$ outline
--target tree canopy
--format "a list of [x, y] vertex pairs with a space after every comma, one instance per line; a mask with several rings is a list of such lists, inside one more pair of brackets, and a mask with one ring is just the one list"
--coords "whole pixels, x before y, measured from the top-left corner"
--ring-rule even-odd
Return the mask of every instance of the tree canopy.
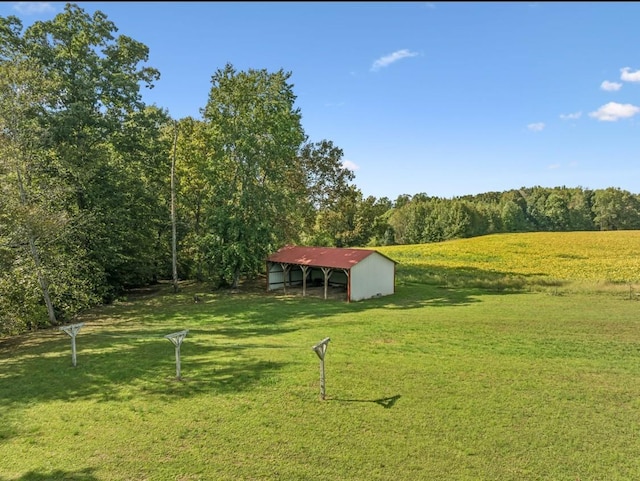
[[289, 82], [290, 73], [281, 71], [270, 73], [265, 70], [236, 71], [230, 63], [212, 75], [210, 96], [202, 114], [206, 125], [210, 156], [206, 172], [208, 183], [211, 187], [211, 199], [207, 206], [206, 224], [208, 241], [206, 247], [222, 281], [236, 287], [241, 273], [255, 273], [263, 268], [264, 260], [272, 250], [295, 236], [295, 218], [288, 214], [296, 210], [299, 190], [296, 181], [299, 177], [300, 166], [296, 158], [297, 152], [305, 137], [301, 122], [301, 114], [295, 106], [293, 87]]

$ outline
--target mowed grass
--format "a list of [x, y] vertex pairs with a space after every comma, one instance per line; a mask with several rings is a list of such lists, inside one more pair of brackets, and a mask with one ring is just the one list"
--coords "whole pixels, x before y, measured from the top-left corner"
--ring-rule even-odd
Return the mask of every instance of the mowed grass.
[[[425, 246], [390, 247], [379, 250], [399, 261], [396, 295], [355, 303], [286, 296], [246, 288], [236, 292], [209, 292], [202, 286], [185, 284], [177, 296], [167, 286], [85, 314], [76, 321], [85, 323], [77, 338], [78, 366], [71, 367], [70, 337], [53, 329], [0, 341], [0, 481], [229, 480], [640, 480], [640, 305], [630, 288], [637, 282], [637, 270], [616, 278], [608, 272], [626, 272], [622, 256], [639, 257], [640, 237], [637, 232], [606, 233], [501, 235]], [[326, 401], [319, 397], [319, 360], [310, 347], [330, 336], [326, 359]], [[175, 379], [174, 347], [163, 335], [189, 328], [182, 350], [182, 382]], [[203, 302], [194, 305], [193, 293], [199, 292]], [[602, 277], [579, 275], [600, 270]]]

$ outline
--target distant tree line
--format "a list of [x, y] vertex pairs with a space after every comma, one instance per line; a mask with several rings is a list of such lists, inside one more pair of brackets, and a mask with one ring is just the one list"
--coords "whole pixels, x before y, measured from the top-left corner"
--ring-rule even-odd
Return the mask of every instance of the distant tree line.
[[625, 190], [614, 188], [592, 190], [588, 189], [560, 187], [548, 188], [536, 186], [528, 188], [447, 199], [419, 194], [412, 196], [401, 196], [393, 203], [393, 207], [373, 223], [378, 230], [370, 239], [371, 245], [410, 244], [436, 242], [452, 239], [478, 236], [495, 233], [545, 231], [621, 230], [640, 229], [640, 197]]
[[141, 88], [152, 88], [161, 73], [147, 65], [148, 47], [117, 32], [116, 26], [99, 10], [92, 15], [71, 3], [52, 20], [36, 22], [25, 30], [17, 17], [0, 18], [0, 335], [71, 321], [84, 308], [112, 301], [126, 289], [176, 277], [207, 282], [213, 287], [236, 286], [241, 278], [262, 273], [267, 255], [287, 243], [346, 247], [432, 242], [491, 233], [545, 230], [640, 229], [639, 197], [615, 188], [596, 190], [539, 187], [444, 200], [422, 194], [395, 199], [365, 197], [353, 183], [355, 174], [343, 166], [343, 151], [330, 140], [311, 141], [304, 132], [289, 72], [258, 70], [237, 71], [230, 63], [212, 73], [210, 91], [199, 118], [173, 119], [165, 109], [142, 102]]

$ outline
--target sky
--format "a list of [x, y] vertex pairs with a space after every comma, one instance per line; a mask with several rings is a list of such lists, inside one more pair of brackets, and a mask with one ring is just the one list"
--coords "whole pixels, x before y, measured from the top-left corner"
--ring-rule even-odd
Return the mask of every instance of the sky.
[[[446, 198], [538, 186], [546, 187], [617, 188], [640, 194], [640, 2], [160, 2], [75, 2], [89, 14], [99, 9], [124, 34], [150, 47], [148, 66], [159, 69], [161, 76], [152, 90], [143, 89], [143, 101], [166, 109], [173, 118], [200, 117], [211, 87], [211, 76], [229, 62], [238, 70], [288, 71], [308, 141], [330, 140], [343, 151], [344, 165], [355, 173], [354, 184], [367, 196], [391, 198], [419, 193]], [[64, 9], [63, 2], [0, 2], [0, 16], [17, 15], [26, 27], [35, 21], [51, 19]]]

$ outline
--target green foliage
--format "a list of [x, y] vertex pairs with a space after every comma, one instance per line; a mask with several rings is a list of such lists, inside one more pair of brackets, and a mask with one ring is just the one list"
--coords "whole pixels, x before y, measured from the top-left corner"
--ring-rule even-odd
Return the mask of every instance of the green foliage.
[[539, 186], [497, 193], [490, 193], [451, 199], [432, 197], [420, 194], [413, 197], [403, 196], [397, 200], [387, 215], [389, 225], [393, 228], [395, 244], [411, 244], [432, 242], [504, 232], [548, 231], [552, 232], [565, 231], [640, 229], [640, 200], [637, 195], [613, 188], [592, 191], [580, 188], [544, 188]]
[[616, 188], [609, 188], [602, 190], [595, 190], [593, 200], [594, 224], [602, 230], [636, 229], [640, 228], [640, 201], [637, 197], [626, 191]]
[[502, 207], [501, 214], [502, 225], [505, 232], [524, 232], [528, 227], [525, 214], [520, 206], [511, 200], [507, 200]]
[[0, 130], [3, 141], [0, 146], [0, 177], [7, 213], [0, 220], [0, 242], [3, 248], [0, 282], [8, 290], [2, 308], [0, 332], [44, 325], [41, 303], [51, 306], [48, 322], [64, 321], [81, 309], [101, 300], [108, 300], [125, 286], [147, 283], [157, 277], [159, 259], [157, 245], [162, 233], [163, 206], [161, 177], [164, 150], [156, 133], [167, 117], [159, 111], [145, 110], [140, 95], [140, 83], [151, 84], [159, 75], [154, 69], [137, 65], [147, 60], [148, 50], [144, 45], [124, 36], [115, 37], [116, 26], [99, 11], [89, 16], [75, 4], [67, 4], [63, 12], [51, 20], [35, 22], [23, 32], [21, 23], [13, 17], [0, 20]]
[[153, 283], [170, 273], [170, 161], [173, 157], [173, 137], [177, 128], [176, 159], [179, 276], [235, 286], [241, 275], [252, 275], [263, 270], [265, 256], [286, 243], [321, 238], [324, 244], [337, 242], [332, 231], [317, 231], [322, 215], [353, 218], [340, 228], [348, 245], [366, 243], [375, 233], [370, 229], [380, 208], [356, 202], [353, 213], [337, 212], [339, 202], [359, 194], [349, 183], [354, 174], [342, 166], [342, 151], [330, 141], [306, 142], [289, 72], [258, 70], [238, 72], [229, 64], [215, 73], [202, 121], [189, 118], [174, 122], [162, 109], [142, 104], [140, 86], [152, 87], [160, 73], [144, 65], [148, 59], [148, 47], [126, 36], [116, 36], [117, 28], [100, 10], [90, 15], [75, 4], [67, 4], [63, 12], [49, 21], [38, 21], [24, 31], [17, 17], [0, 18], [0, 122], [2, 133], [0, 172], [4, 197], [0, 236], [2, 270], [0, 280], [6, 290], [0, 331], [10, 332], [47, 323], [40, 317], [42, 300], [52, 296], [50, 321], [56, 312], [63, 321], [92, 303], [114, 300], [125, 288]]
[[315, 245], [332, 245], [343, 240], [335, 239], [337, 217], [349, 217], [348, 211], [349, 199], [353, 199], [358, 194], [350, 183], [355, 177], [352, 171], [344, 167], [342, 161], [343, 151], [327, 139], [314, 143], [308, 142], [303, 145], [298, 154], [301, 175], [299, 179], [292, 179], [302, 187], [299, 197], [302, 235], [301, 239], [303, 243]]
[[225, 68], [214, 72], [208, 103], [203, 112], [207, 127], [207, 139], [210, 155], [205, 178], [211, 189], [209, 204], [205, 206], [204, 220], [210, 239], [205, 246], [211, 257], [209, 271], [215, 270], [220, 279], [233, 286], [237, 285], [241, 274], [254, 274], [263, 269], [264, 259], [275, 249], [290, 239], [294, 230], [288, 213], [295, 211], [298, 189], [292, 187], [290, 180], [298, 175], [297, 152], [304, 139], [299, 110], [294, 107], [295, 97], [289, 79], [291, 74], [282, 70], [270, 73], [265, 70], [251, 70], [239, 73], [228, 63]]
[[202, 280], [215, 278], [215, 270], [208, 273], [208, 266], [214, 267], [214, 262], [210, 257], [208, 247], [211, 243], [206, 232], [206, 215], [212, 203], [212, 188], [215, 184], [211, 180], [210, 167], [212, 163], [211, 155], [212, 149], [208, 141], [206, 122], [187, 117], [164, 129], [165, 138], [172, 138], [177, 128], [176, 151], [176, 175], [177, 189], [176, 196], [179, 251], [178, 260], [178, 273], [181, 278]]

